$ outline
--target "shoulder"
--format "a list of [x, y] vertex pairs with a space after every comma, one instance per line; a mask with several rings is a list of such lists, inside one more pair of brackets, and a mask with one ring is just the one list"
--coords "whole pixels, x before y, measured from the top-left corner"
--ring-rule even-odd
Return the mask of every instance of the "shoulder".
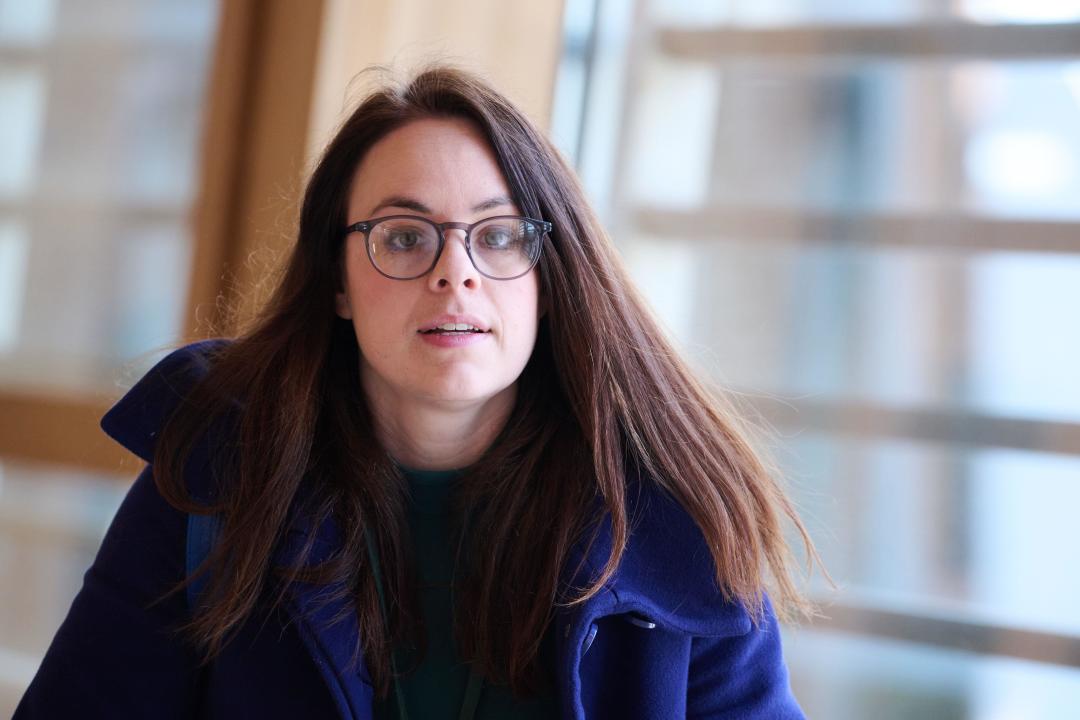
[[643, 481], [631, 499], [636, 521], [615, 588], [621, 604], [640, 604], [655, 622], [691, 636], [688, 672], [687, 717], [725, 717], [738, 707], [739, 717], [796, 719], [805, 717], [791, 691], [788, 673], [783, 655], [780, 627], [768, 594], [763, 591], [763, 610], [756, 623], [741, 602], [726, 597], [718, 585], [715, 564], [702, 531], [678, 501], [655, 481]]
[[147, 462], [152, 461], [157, 436], [168, 419], [198, 381], [209, 372], [214, 354], [231, 343], [228, 339], [216, 338], [188, 344], [173, 351], [155, 365], [102, 417], [101, 427], [109, 436]]
[[[631, 531], [618, 568], [602, 593], [579, 611], [586, 617], [567, 624], [582, 628], [583, 646], [591, 654], [590, 646], [616, 648], [621, 678], [627, 674], [686, 679], [653, 688], [661, 694], [668, 689], [686, 701], [686, 717], [803, 718], [802, 712], [792, 694], [783, 655], [779, 625], [767, 594], [763, 594], [763, 613], [756, 623], [741, 602], [725, 597], [718, 584], [713, 559], [702, 531], [673, 495], [650, 478], [634, 478], [627, 483], [627, 505]], [[601, 650], [582, 672], [582, 683], [591, 685], [590, 696], [604, 696], [603, 685], [616, 681], [599, 669], [598, 659], [616, 657]], [[610, 546], [609, 523], [599, 537], [603, 544], [597, 551], [590, 551], [589, 566], [592, 571], [603, 564]], [[628, 616], [629, 622], [608, 624], [606, 632], [597, 620], [612, 616]], [[611, 634], [614, 630], [619, 639], [612, 644]]]
[[753, 626], [750, 614], [740, 603], [725, 596], [718, 583], [714, 560], [702, 531], [682, 505], [654, 479], [643, 475], [632, 475], [627, 484], [630, 536], [617, 572], [611, 584], [619, 603], [624, 606], [640, 606], [638, 610], [665, 626], [694, 636], [726, 636], [747, 634]]

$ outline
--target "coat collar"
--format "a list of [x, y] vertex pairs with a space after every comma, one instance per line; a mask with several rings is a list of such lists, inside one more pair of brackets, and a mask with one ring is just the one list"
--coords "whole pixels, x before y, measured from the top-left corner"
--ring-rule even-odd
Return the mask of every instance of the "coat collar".
[[189, 393], [193, 385], [209, 371], [210, 353], [228, 344], [228, 340], [218, 338], [192, 343], [172, 352], [150, 369], [102, 418], [101, 427], [112, 438], [145, 461], [152, 462], [157, 437], [167, 420]]

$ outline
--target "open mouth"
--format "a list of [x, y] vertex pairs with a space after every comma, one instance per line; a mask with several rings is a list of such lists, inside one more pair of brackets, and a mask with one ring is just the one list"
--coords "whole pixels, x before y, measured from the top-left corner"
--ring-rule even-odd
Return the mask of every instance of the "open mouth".
[[428, 329], [419, 331], [422, 334], [458, 335], [469, 334], [483, 334], [491, 331], [481, 329], [471, 325], [459, 323], [448, 323], [443, 325]]

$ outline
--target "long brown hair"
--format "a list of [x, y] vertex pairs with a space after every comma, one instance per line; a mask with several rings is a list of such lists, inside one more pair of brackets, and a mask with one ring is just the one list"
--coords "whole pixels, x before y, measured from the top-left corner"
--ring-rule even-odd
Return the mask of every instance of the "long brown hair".
[[[189, 495], [183, 479], [184, 460], [213, 419], [239, 412], [221, 494], [211, 509], [224, 515], [222, 540], [207, 562], [209, 603], [187, 626], [209, 659], [217, 653], [239, 623], [254, 613], [268, 592], [279, 601], [288, 582], [311, 574], [301, 564], [277, 569], [272, 560], [299, 497], [315, 526], [332, 518], [344, 538], [338, 553], [317, 567], [319, 582], [334, 582], [352, 595], [362, 630], [358, 643], [380, 696], [390, 689], [390, 648], [423, 637], [411, 579], [413, 559], [406, 522], [406, 486], [394, 463], [377, 441], [359, 380], [359, 350], [351, 324], [334, 313], [334, 292], [340, 287], [346, 206], [353, 172], [372, 145], [396, 128], [416, 119], [451, 117], [470, 120], [490, 143], [520, 211], [555, 224], [538, 263], [545, 314], [508, 423], [484, 456], [464, 477], [455, 515], [469, 520], [460, 535], [455, 632], [463, 658], [479, 662], [487, 677], [527, 694], [543, 682], [537, 654], [557, 603], [576, 604], [597, 593], [616, 570], [629, 538], [627, 479], [632, 465], [673, 497], [697, 524], [713, 556], [719, 588], [760, 618], [766, 584], [781, 615], [806, 607], [789, 574], [789, 551], [782, 534], [785, 518], [800, 533], [811, 557], [817, 556], [785, 493], [746, 440], [738, 418], [719, 397], [704, 388], [672, 348], [634, 288], [573, 174], [547, 139], [505, 98], [471, 73], [433, 65], [403, 84], [387, 83], [363, 99], [326, 148], [305, 189], [296, 244], [269, 301], [248, 330], [213, 354], [211, 370], [174, 414], [159, 438], [154, 459], [156, 481], [163, 495], [182, 511], [207, 511]], [[558, 583], [571, 547], [595, 536], [599, 512], [610, 525], [612, 548], [605, 566], [589, 586], [569, 591]], [[384, 625], [364, 541], [370, 529], [380, 555], [389, 617]]]

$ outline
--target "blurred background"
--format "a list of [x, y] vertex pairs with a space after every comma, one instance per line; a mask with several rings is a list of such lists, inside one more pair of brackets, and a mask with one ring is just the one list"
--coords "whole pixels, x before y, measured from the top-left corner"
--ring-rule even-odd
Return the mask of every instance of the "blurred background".
[[768, 441], [839, 589], [815, 579], [810, 590], [826, 603], [826, 619], [785, 632], [795, 694], [813, 718], [946, 718], [991, 720], [1080, 717], [1080, 570], [1075, 559], [1080, 488], [1080, 41], [1079, 0], [567, 0], [535, 3], [473, 0], [0, 0], [0, 717], [10, 714], [64, 615], [138, 464], [99, 432], [99, 417], [171, 344], [231, 329], [225, 309], [250, 304], [268, 262], [288, 244], [305, 172], [367, 81], [357, 71], [376, 62], [404, 69], [425, 58], [447, 58], [486, 74], [546, 128], [579, 174], [629, 267], [676, 344], [774, 434]]

